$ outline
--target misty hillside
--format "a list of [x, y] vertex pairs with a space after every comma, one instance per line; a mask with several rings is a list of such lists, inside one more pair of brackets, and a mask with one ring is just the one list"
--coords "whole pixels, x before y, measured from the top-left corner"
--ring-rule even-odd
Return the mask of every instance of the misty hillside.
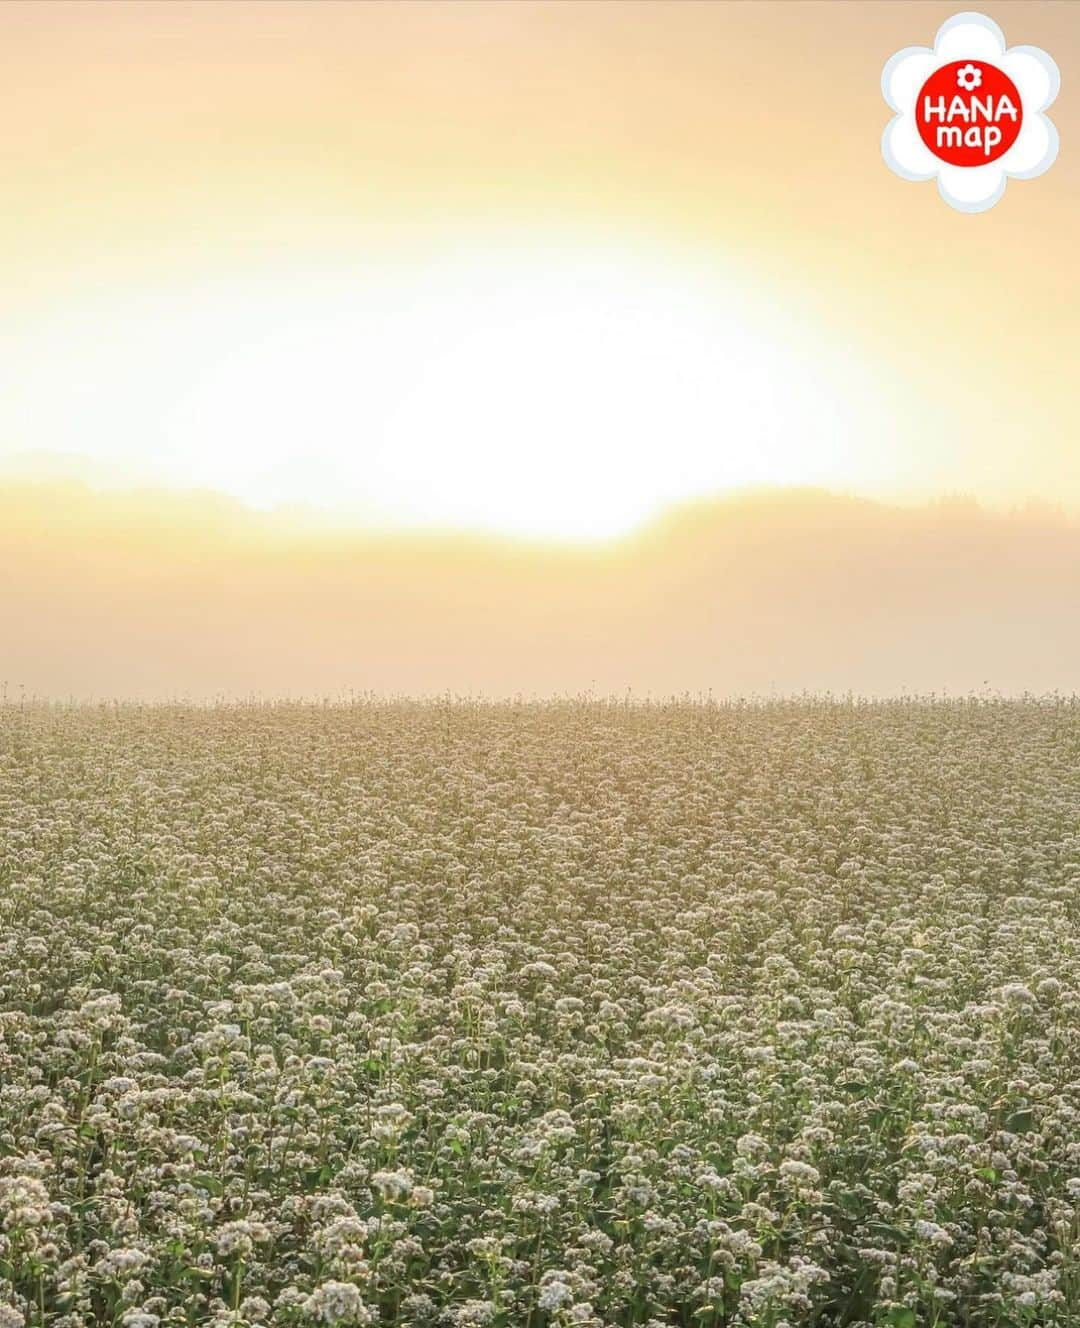
[[960, 500], [912, 509], [805, 491], [749, 496], [680, 508], [618, 544], [582, 547], [517, 543], [493, 538], [330, 533], [295, 515], [265, 515], [211, 494], [101, 493], [73, 484], [11, 482], [0, 487], [0, 674], [9, 690], [61, 697], [337, 694], [343, 691], [525, 693], [711, 691], [718, 695], [824, 690], [866, 693], [1077, 690], [1080, 680], [1080, 525], [1050, 511], [997, 516]]

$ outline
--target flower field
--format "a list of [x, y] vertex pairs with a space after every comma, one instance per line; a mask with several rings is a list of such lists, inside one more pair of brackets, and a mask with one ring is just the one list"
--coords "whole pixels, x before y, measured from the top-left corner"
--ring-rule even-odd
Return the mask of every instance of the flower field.
[[982, 1326], [1080, 1325], [1080, 703], [1045, 701], [620, 705], [601, 702], [186, 706], [0, 706], [0, 1325], [493, 1325]]

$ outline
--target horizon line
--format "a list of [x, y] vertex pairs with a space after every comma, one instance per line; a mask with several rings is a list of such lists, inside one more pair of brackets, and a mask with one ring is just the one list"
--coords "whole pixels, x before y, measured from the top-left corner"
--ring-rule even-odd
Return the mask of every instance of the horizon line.
[[276, 527], [275, 533], [312, 538], [350, 538], [423, 543], [453, 541], [517, 546], [535, 550], [586, 551], [617, 547], [640, 539], [682, 519], [744, 504], [805, 500], [904, 513], [964, 511], [993, 519], [1013, 519], [1038, 515], [1071, 525], [1080, 519], [1080, 505], [1034, 493], [1001, 500], [969, 490], [947, 488], [932, 492], [888, 495], [812, 484], [765, 483], [733, 486], [660, 502], [630, 526], [618, 531], [597, 535], [516, 532], [491, 524], [395, 520], [306, 500], [260, 505], [230, 491], [204, 486], [181, 486], [160, 482], [97, 483], [77, 474], [32, 475], [6, 469], [4, 464], [19, 457], [0, 458], [0, 492], [62, 490], [85, 498], [136, 506], [140, 500], [192, 508], [204, 503], [201, 516], [221, 515], [229, 510], [253, 526]]

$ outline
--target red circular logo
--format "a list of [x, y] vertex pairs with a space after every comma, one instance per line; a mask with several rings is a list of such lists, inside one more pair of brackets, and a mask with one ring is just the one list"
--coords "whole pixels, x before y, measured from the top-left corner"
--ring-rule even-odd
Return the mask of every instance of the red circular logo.
[[926, 80], [918, 95], [915, 108], [916, 125], [923, 142], [936, 157], [950, 164], [965, 167], [984, 165], [1001, 157], [1014, 143], [1020, 131], [1023, 115], [1022, 101], [1016, 85], [1002, 70], [984, 61], [954, 61], [939, 68]]

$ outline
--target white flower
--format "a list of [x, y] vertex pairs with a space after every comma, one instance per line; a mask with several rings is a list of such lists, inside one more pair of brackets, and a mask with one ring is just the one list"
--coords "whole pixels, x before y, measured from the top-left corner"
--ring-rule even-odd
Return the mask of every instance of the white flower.
[[548, 1311], [556, 1310], [573, 1301], [573, 1293], [566, 1280], [568, 1274], [556, 1272], [544, 1276], [538, 1300], [539, 1308]]
[[936, 1246], [946, 1247], [952, 1244], [952, 1240], [948, 1233], [940, 1225], [928, 1220], [919, 1219], [914, 1225], [915, 1233], [919, 1239]]
[[[547, 707], [468, 712], [469, 742], [454, 756], [454, 721], [422, 709], [227, 711], [40, 712], [43, 730], [14, 762], [0, 744], [0, 843], [41, 796], [41, 833], [15, 839], [20, 876], [5, 883], [0, 948], [0, 1260], [43, 1269], [50, 1328], [85, 1328], [95, 1296], [116, 1301], [116, 1328], [172, 1328], [177, 1256], [188, 1262], [200, 1328], [442, 1328], [521, 1324], [530, 1305], [547, 1328], [598, 1328], [597, 1296], [649, 1297], [648, 1328], [672, 1323], [685, 1303], [725, 1304], [732, 1325], [824, 1323], [850, 1268], [835, 1242], [838, 1199], [849, 1246], [873, 1273], [880, 1306], [898, 1305], [922, 1265], [925, 1301], [950, 1323], [970, 1292], [970, 1253], [987, 1230], [1000, 1257], [993, 1295], [1007, 1322], [1076, 1320], [1068, 1266], [1053, 1254], [1080, 1207], [1080, 1109], [1071, 1043], [1080, 993], [1080, 923], [1069, 910], [1080, 876], [1060, 837], [1070, 815], [1080, 704], [1031, 702], [778, 706], [727, 712], [719, 744], [712, 709], [647, 710], [584, 730]], [[200, 780], [190, 803], [146, 792], [162, 876], [131, 899], [86, 884], [113, 880], [115, 775], [172, 767], [185, 752]], [[897, 814], [963, 778], [963, 827], [942, 853], [938, 816]], [[103, 815], [57, 837], [55, 818], [75, 774]], [[84, 1012], [102, 979], [128, 974], [107, 1029]], [[9, 1279], [0, 1289], [0, 1328], [41, 1318]], [[849, 839], [863, 865], [823, 881], [822, 850]], [[900, 1095], [910, 1128], [878, 1137], [878, 1104]], [[324, 1057], [310, 1057], [312, 1013], [323, 1009], [333, 1029]], [[360, 799], [350, 779], [372, 759], [379, 795]], [[227, 913], [207, 905], [220, 888], [208, 865], [231, 870]], [[239, 797], [254, 756], [265, 770], [257, 803]], [[34, 941], [52, 909], [60, 948], [52, 959]], [[549, 818], [577, 828], [574, 842], [537, 824]], [[806, 794], [828, 769], [829, 806]], [[1010, 890], [1011, 864], [1023, 864], [1023, 895]], [[474, 741], [498, 767], [478, 774]], [[23, 717], [0, 703], [0, 728]], [[539, 787], [558, 799], [540, 816]], [[1024, 795], [1003, 810], [1003, 785]]]
[[341, 1323], [354, 1324], [369, 1324], [372, 1320], [372, 1313], [363, 1302], [360, 1291], [354, 1284], [329, 1280], [317, 1287], [303, 1304], [307, 1316], [330, 1325]]
[[122, 1321], [123, 1328], [158, 1328], [161, 1317], [138, 1308], [126, 1310], [122, 1316]]
[[[1044, 51], [1031, 45], [1006, 48], [1004, 34], [995, 22], [980, 13], [966, 12], [955, 15], [938, 28], [934, 47], [907, 47], [897, 52], [884, 66], [881, 83], [883, 96], [895, 114], [883, 133], [882, 154], [890, 169], [907, 181], [937, 179], [940, 196], [958, 211], [981, 212], [993, 206], [1003, 195], [1008, 178], [1031, 179], [1044, 173], [1056, 159], [1059, 143], [1057, 130], [1045, 112], [1057, 95], [1061, 78], [1054, 60]], [[958, 84], [968, 90], [980, 87], [983, 73], [970, 62], [973, 58], [996, 67], [1012, 81], [1022, 100], [1020, 128], [1014, 142], [1000, 156], [977, 165], [956, 165], [936, 155], [923, 140], [915, 116], [922, 87], [935, 71], [960, 59], [969, 61], [958, 73]], [[978, 77], [976, 82], [960, 82], [965, 70]]]
[[957, 72], [957, 83], [959, 87], [970, 91], [980, 87], [982, 83], [982, 71], [973, 64], [969, 63], [960, 68]]
[[477, 1324], [487, 1324], [494, 1317], [495, 1309], [491, 1304], [485, 1301], [471, 1299], [465, 1301], [454, 1310], [454, 1322], [460, 1325]]
[[388, 1202], [397, 1202], [407, 1199], [413, 1191], [414, 1184], [412, 1175], [405, 1171], [391, 1171], [387, 1170], [374, 1173], [371, 1178], [372, 1185], [376, 1188], [383, 1199]]
[[109, 1250], [93, 1267], [93, 1272], [100, 1277], [112, 1280], [132, 1275], [143, 1268], [149, 1260], [148, 1256], [139, 1249], [122, 1247]]
[[797, 1160], [786, 1160], [780, 1164], [779, 1173], [784, 1179], [792, 1181], [801, 1186], [815, 1186], [820, 1183], [820, 1173], [812, 1166]]
[[41, 1226], [49, 1220], [49, 1197], [47, 1189], [40, 1180], [26, 1175], [0, 1179], [0, 1227], [5, 1228]]

